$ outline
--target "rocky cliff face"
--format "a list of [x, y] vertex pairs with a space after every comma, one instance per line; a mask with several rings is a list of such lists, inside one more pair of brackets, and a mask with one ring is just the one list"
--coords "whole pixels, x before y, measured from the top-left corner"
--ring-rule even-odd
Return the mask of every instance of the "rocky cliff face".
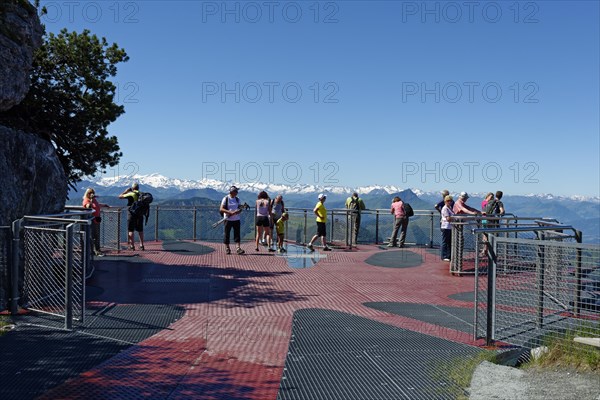
[[[0, 310], [6, 309], [10, 292], [9, 277], [9, 260], [8, 255], [11, 243], [9, 232], [4, 226], [8, 226], [15, 220], [25, 215], [56, 213], [63, 210], [67, 191], [67, 179], [52, 144], [32, 134], [18, 131], [0, 125]], [[0, 111], [4, 111], [21, 102], [26, 95], [30, 84], [29, 80], [34, 51], [41, 45], [43, 30], [35, 9], [25, 0], [0, 0]], [[19, 278], [22, 282], [22, 270]], [[19, 253], [12, 256], [19, 257]]]
[[[0, 226], [9, 224], [14, 220], [26, 214], [36, 214], [62, 211], [66, 194], [66, 178], [63, 170], [51, 144], [33, 135], [15, 131], [0, 125]], [[42, 43], [43, 30], [34, 7], [27, 0], [1, 0], [0, 5], [0, 110], [7, 110], [24, 99], [29, 87], [29, 78], [34, 52]]]
[[50, 143], [31, 134], [19, 132], [0, 126], [0, 142], [3, 146], [0, 152], [0, 186], [2, 190], [0, 197], [0, 225], [7, 225], [26, 214], [31, 215], [61, 212], [65, 204], [67, 189], [66, 176], [53, 147]]
[[19, 103], [25, 96], [29, 87], [29, 74], [35, 49], [41, 45], [43, 29], [37, 16], [35, 8], [27, 5], [25, 1], [13, 0], [1, 0], [0, 5], [0, 111], [6, 110]]

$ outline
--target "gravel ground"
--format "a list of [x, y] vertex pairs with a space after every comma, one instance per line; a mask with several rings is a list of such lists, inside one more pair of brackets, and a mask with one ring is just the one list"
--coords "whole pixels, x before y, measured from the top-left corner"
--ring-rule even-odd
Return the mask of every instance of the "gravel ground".
[[483, 362], [477, 368], [473, 376], [469, 390], [470, 394], [469, 400], [515, 400], [519, 399], [536, 400], [568, 400], [572, 399], [581, 400], [600, 400], [600, 373], [580, 373], [564, 370], [519, 369]]

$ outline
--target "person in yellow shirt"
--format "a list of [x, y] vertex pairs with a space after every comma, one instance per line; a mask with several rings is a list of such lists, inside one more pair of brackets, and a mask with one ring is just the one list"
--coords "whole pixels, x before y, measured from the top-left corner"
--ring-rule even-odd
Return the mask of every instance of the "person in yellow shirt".
[[313, 211], [316, 216], [317, 228], [317, 234], [313, 236], [307, 247], [312, 253], [314, 250], [313, 244], [320, 236], [323, 247], [323, 251], [331, 251], [331, 248], [328, 247], [326, 243], [326, 227], [327, 211], [323, 203], [326, 201], [326, 195], [322, 193], [318, 195], [318, 201]]
[[277, 237], [278, 245], [277, 243], [279, 253], [283, 253], [287, 251], [285, 249], [283, 246], [285, 234], [285, 221], [287, 221], [289, 216], [287, 212], [284, 212], [281, 216], [276, 222], [276, 227]]

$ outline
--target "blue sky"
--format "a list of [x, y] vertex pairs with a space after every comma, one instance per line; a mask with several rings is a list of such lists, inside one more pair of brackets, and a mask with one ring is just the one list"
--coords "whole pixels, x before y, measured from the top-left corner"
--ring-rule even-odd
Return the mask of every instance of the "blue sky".
[[380, 184], [423, 189], [479, 192], [501, 190], [508, 194], [549, 193], [557, 195], [600, 195], [599, 1], [470, 2], [374, 1], [259, 1], [255, 2], [155, 1], [43, 1], [49, 12], [43, 19], [48, 31], [89, 29], [126, 49], [131, 60], [118, 68], [119, 101], [127, 111], [109, 130], [118, 137], [124, 155], [120, 166], [107, 171], [108, 175], [157, 172], [170, 177], [189, 179], [214, 178], [241, 182], [306, 183], [359, 186]]

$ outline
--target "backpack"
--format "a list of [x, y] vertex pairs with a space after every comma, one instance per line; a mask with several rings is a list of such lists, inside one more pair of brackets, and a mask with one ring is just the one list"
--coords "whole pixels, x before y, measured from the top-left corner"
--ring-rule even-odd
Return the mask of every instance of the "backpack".
[[405, 214], [406, 217], [410, 217], [414, 216], [414, 211], [412, 207], [409, 203], [404, 202], [403, 205], [404, 210]]
[[[230, 196], [225, 196], [222, 201], [223, 208], [226, 210], [228, 210], [228, 204], [229, 202], [228, 197]], [[240, 206], [240, 201], [238, 197], [237, 196], [234, 198], [238, 205], [238, 209]], [[225, 217], [225, 214], [223, 213], [220, 214], [222, 215], [220, 216]]]
[[150, 205], [153, 200], [153, 196], [149, 193], [140, 193], [139, 197], [137, 201], [133, 202], [129, 209], [130, 214], [134, 217], [141, 217], [146, 216], [146, 225], [149, 217]]
[[498, 201], [499, 200], [493, 199], [486, 204], [485, 209], [484, 211], [486, 215], [493, 215], [498, 214], [500, 213], [500, 209]]
[[358, 198], [352, 197], [351, 196], [351, 200], [348, 204], [347, 208], [353, 210], [357, 210], [359, 209]]
[[275, 211], [275, 205], [276, 207], [275, 199], [272, 199], [270, 202], [270, 206], [272, 210], [273, 214], [279, 215], [277, 216], [280, 217], [285, 211], [284, 201], [283, 200], [280, 202], [281, 206], [281, 212], [280, 214], [276, 214]]

